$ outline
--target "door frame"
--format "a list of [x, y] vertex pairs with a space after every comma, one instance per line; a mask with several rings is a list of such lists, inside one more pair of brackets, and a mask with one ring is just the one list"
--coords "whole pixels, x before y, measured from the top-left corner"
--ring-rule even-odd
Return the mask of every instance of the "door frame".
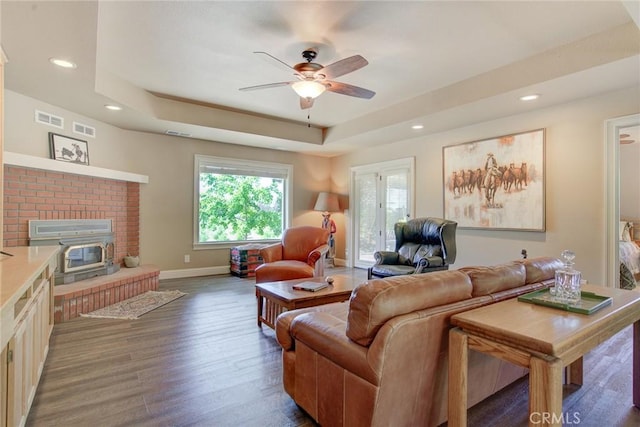
[[408, 208], [411, 218], [415, 218], [415, 157], [408, 157], [382, 162], [378, 162], [364, 165], [354, 166], [350, 167], [349, 182], [350, 190], [349, 194], [352, 195], [349, 199], [349, 222], [351, 225], [348, 231], [348, 245], [349, 247], [347, 259], [347, 266], [351, 267], [355, 266], [357, 255], [355, 250], [356, 246], [355, 226], [356, 222], [355, 177], [357, 173], [378, 172], [406, 167], [409, 167], [409, 189], [410, 199]]
[[634, 114], [632, 115], [610, 119], [605, 121], [605, 143], [606, 175], [605, 179], [606, 185], [606, 202], [605, 206], [606, 224], [605, 234], [606, 238], [606, 275], [605, 286], [619, 288], [619, 243], [620, 199], [619, 148], [618, 137], [620, 129], [632, 126], [640, 125], [640, 114]]

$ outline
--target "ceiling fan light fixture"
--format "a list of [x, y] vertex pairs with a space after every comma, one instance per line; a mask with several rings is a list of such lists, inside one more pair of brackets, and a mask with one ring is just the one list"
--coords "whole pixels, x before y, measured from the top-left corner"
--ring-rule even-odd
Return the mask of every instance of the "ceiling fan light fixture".
[[310, 80], [302, 80], [292, 84], [292, 87], [299, 96], [303, 98], [309, 98], [313, 99], [317, 97], [323, 93], [327, 89], [324, 85], [318, 82]]

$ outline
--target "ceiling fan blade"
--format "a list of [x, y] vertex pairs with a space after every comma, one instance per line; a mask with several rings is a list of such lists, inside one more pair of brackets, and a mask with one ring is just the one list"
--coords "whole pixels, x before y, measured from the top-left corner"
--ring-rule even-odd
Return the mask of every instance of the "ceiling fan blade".
[[312, 107], [314, 102], [314, 99], [312, 98], [308, 98], [300, 97], [300, 105], [301, 109], [308, 109]]
[[288, 64], [274, 56], [266, 52], [262, 51], [256, 51], [252, 53], [263, 55], [264, 55], [271, 60], [269, 62], [273, 63], [279, 67], [279, 68], [283, 68], [288, 71], [293, 72], [295, 76], [296, 75], [300, 77], [305, 77]]
[[359, 55], [355, 55], [350, 57], [343, 59], [326, 66], [318, 71], [314, 74], [317, 78], [321, 78], [332, 79], [357, 70], [367, 65], [368, 61], [363, 57]]
[[290, 85], [295, 82], [279, 82], [277, 83], [273, 83], [260, 85], [245, 87], [238, 89], [241, 91], [247, 91], [263, 89], [271, 88], [276, 87], [286, 86]]
[[376, 94], [373, 91], [352, 85], [344, 83], [331, 81], [332, 82], [324, 82], [327, 91], [329, 91], [340, 94], [361, 98], [370, 99]]

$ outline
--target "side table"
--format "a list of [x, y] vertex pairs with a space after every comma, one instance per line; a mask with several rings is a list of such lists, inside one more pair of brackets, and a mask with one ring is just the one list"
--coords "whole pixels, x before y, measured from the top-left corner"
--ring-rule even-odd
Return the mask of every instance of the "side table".
[[467, 386], [468, 352], [471, 349], [491, 355], [529, 369], [529, 426], [562, 426], [568, 415], [562, 413], [562, 372], [564, 367], [569, 367], [569, 382], [582, 385], [582, 356], [592, 349], [629, 325], [633, 324], [633, 404], [640, 409], [640, 292], [586, 285], [583, 289], [605, 296], [612, 297], [612, 304], [590, 315], [579, 314], [518, 301], [515, 298], [454, 315], [450, 320], [455, 327], [449, 333], [449, 365], [448, 426], [467, 426]]

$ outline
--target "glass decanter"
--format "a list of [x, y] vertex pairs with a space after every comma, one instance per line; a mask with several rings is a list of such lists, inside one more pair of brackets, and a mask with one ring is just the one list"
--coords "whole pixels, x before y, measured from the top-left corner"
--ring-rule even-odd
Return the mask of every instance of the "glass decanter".
[[561, 254], [561, 259], [563, 260], [564, 266], [556, 271], [555, 276], [555, 295], [556, 299], [563, 303], [574, 306], [579, 304], [581, 300], [581, 273], [573, 268], [574, 265], [575, 253], [569, 250], [563, 250]]

